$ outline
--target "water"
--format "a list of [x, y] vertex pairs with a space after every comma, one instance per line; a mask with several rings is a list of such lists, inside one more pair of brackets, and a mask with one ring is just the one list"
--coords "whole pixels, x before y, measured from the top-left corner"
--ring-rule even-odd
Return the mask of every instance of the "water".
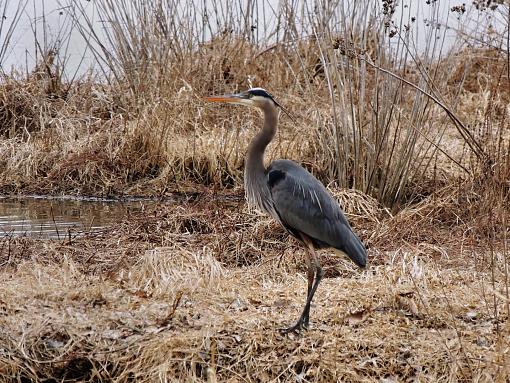
[[61, 239], [81, 236], [87, 233], [92, 233], [100, 231], [104, 228], [119, 222], [133, 213], [143, 212], [148, 206], [154, 205], [156, 201], [142, 200], [133, 200], [120, 202], [111, 200], [66, 198], [62, 199], [52, 199], [39, 197], [11, 198], [0, 197], [0, 238], [11, 236], [26, 236], [38, 238]]

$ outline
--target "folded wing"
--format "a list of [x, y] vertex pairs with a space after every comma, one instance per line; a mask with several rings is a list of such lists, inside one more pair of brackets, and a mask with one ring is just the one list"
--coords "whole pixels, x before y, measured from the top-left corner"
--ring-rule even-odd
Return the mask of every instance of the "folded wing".
[[320, 182], [311, 174], [293, 161], [285, 160], [279, 160], [272, 163], [267, 172], [268, 183], [275, 209], [283, 225], [290, 233], [300, 239], [299, 232], [306, 234], [318, 248], [332, 247], [343, 252], [360, 267], [364, 267], [367, 261], [366, 250], [363, 244], [352, 230], [340, 207], [337, 202]]

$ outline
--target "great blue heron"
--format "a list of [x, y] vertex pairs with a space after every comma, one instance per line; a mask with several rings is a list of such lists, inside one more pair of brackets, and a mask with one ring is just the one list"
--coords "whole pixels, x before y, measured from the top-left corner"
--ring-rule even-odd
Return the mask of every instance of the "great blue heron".
[[338, 203], [318, 180], [303, 167], [290, 160], [275, 160], [266, 169], [264, 165], [264, 151], [275, 135], [277, 127], [279, 105], [265, 89], [253, 88], [238, 94], [206, 97], [206, 101], [231, 103], [261, 108], [264, 116], [264, 124], [262, 129], [254, 138], [249, 145], [246, 159], [244, 183], [247, 201], [261, 210], [266, 212], [276, 220], [293, 236], [305, 245], [306, 253], [308, 285], [306, 302], [301, 316], [293, 326], [282, 330], [283, 333], [298, 332], [308, 328], [311, 302], [324, 273], [315, 251], [316, 248], [334, 248], [345, 254], [360, 267], [365, 267], [367, 260], [366, 250], [359, 238], [353, 232]]

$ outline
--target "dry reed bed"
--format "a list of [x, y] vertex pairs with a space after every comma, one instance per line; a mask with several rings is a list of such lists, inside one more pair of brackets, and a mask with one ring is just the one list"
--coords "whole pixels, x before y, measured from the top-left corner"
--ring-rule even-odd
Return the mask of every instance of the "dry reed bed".
[[[199, 49], [179, 68], [165, 68], [165, 76], [136, 92], [119, 84], [109, 86], [99, 83], [93, 78], [84, 78], [69, 85], [45, 73], [34, 72], [29, 78], [5, 77], [0, 87], [0, 191], [10, 193], [121, 195], [163, 195], [172, 191], [183, 192], [210, 187], [229, 188], [240, 184], [247, 144], [259, 127], [260, 119], [258, 112], [234, 107], [212, 107], [203, 103], [201, 97], [212, 93], [229, 92], [247, 88], [247, 79], [272, 91], [281, 103], [292, 113], [296, 122], [282, 114], [279, 134], [268, 150], [268, 158], [292, 158], [311, 169], [322, 181], [349, 182], [349, 174], [362, 173], [363, 161], [373, 157], [370, 144], [364, 149], [366, 158], [356, 165], [348, 161], [345, 177], [338, 174], [335, 130], [340, 128], [349, 130], [352, 123], [335, 121], [324, 74], [311, 75], [316, 69], [318, 49], [313, 41], [304, 41], [294, 50], [281, 48], [266, 51], [263, 59], [256, 59], [261, 49], [244, 41], [226, 38], [215, 40]], [[505, 58], [501, 54], [482, 50], [464, 52], [450, 59], [451, 63], [434, 63], [435, 73], [450, 80], [442, 91], [443, 98], [455, 98], [455, 109], [503, 172], [508, 172], [510, 158], [504, 155], [510, 141], [508, 126], [508, 89], [504, 75]], [[431, 141], [441, 134], [440, 146], [449, 156], [476, 173], [477, 164], [466, 144], [436, 105], [428, 104], [426, 117], [421, 125], [409, 120], [414, 90], [404, 86], [393, 109], [407, 121], [403, 126], [392, 120], [384, 127], [399, 133], [399, 146], [410, 131], [418, 130]], [[423, 160], [409, 165], [410, 183], [404, 193], [413, 194], [425, 182], [442, 185], [452, 178], [465, 177], [466, 173], [441, 152], [425, 152], [430, 142], [422, 142], [419, 137], [415, 150], [423, 150]], [[389, 167], [385, 153], [373, 167], [373, 179], [388, 177], [407, 167], [399, 163]], [[359, 131], [369, 142], [381, 127], [374, 127], [377, 115], [364, 113], [362, 109], [371, 110], [371, 104], [361, 105], [355, 95], [353, 101], [371, 129]], [[366, 103], [376, 102], [376, 70], [370, 69], [365, 73]], [[464, 71], [465, 60], [485, 71]], [[404, 76], [411, 82], [418, 82], [417, 74], [412, 71]], [[425, 173], [418, 170], [430, 160], [432, 164]], [[480, 66], [481, 62], [491, 59], [490, 65]], [[335, 111], [344, 116], [348, 109]], [[378, 195], [377, 186], [369, 194]], [[289, 72], [302, 77], [289, 77]]]
[[[208, 248], [195, 252], [159, 248], [148, 252], [134, 265], [112, 278], [81, 274], [72, 262], [63, 262], [57, 274], [54, 268], [25, 262], [2, 287], [2, 343], [5, 347], [0, 355], [2, 374], [5, 378], [46, 379], [114, 380], [118, 381], [190, 380], [227, 381], [287, 381], [301, 378], [310, 381], [353, 381], [377, 379], [435, 381], [488, 381], [509, 376], [507, 340], [510, 330], [504, 314], [495, 318], [484, 302], [489, 277], [474, 270], [444, 270], [407, 254], [397, 256], [392, 264], [370, 267], [367, 271], [342, 278], [327, 278], [321, 287], [313, 310], [312, 329], [302, 337], [286, 337], [279, 335], [276, 329], [294, 320], [302, 306], [306, 283], [302, 275], [263, 265], [228, 270], [214, 258]], [[497, 283], [495, 289], [501, 291], [501, 285]]]
[[[61, 242], [24, 239], [3, 240], [1, 248], [0, 325], [0, 375], [9, 380], [152, 381], [156, 380], [227, 381], [375, 381], [384, 378], [390, 381], [503, 381], [509, 376], [508, 317], [504, 270], [479, 263], [488, 250], [470, 246], [468, 240], [446, 241], [439, 254], [422, 237], [416, 241], [393, 237], [384, 243], [378, 233], [388, 237], [386, 230], [399, 215], [391, 217], [371, 199], [359, 193], [336, 192], [355, 226], [371, 247], [369, 268], [360, 272], [349, 262], [322, 252], [328, 275], [319, 289], [312, 312], [312, 329], [301, 337], [280, 335], [276, 330], [296, 319], [302, 307], [306, 285], [299, 246], [268, 218], [247, 210], [243, 200], [224, 202], [208, 198], [184, 205], [169, 205], [132, 218], [95, 236]], [[420, 230], [442, 231], [445, 239], [455, 232], [423, 219]], [[492, 255], [500, 265], [507, 255], [501, 242], [492, 242], [499, 245]], [[450, 258], [456, 258], [455, 268], [449, 266]]]

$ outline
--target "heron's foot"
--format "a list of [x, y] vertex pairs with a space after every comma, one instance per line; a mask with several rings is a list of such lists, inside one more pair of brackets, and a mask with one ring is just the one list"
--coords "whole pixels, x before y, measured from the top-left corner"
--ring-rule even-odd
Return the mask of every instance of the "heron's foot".
[[307, 313], [303, 319], [303, 325], [305, 329], [308, 329], [309, 327], [309, 316]]
[[298, 334], [302, 332], [303, 330], [307, 330], [308, 328], [308, 318], [304, 319], [302, 316], [294, 325], [288, 328], [284, 328], [279, 330], [281, 334], [287, 334], [291, 333]]

